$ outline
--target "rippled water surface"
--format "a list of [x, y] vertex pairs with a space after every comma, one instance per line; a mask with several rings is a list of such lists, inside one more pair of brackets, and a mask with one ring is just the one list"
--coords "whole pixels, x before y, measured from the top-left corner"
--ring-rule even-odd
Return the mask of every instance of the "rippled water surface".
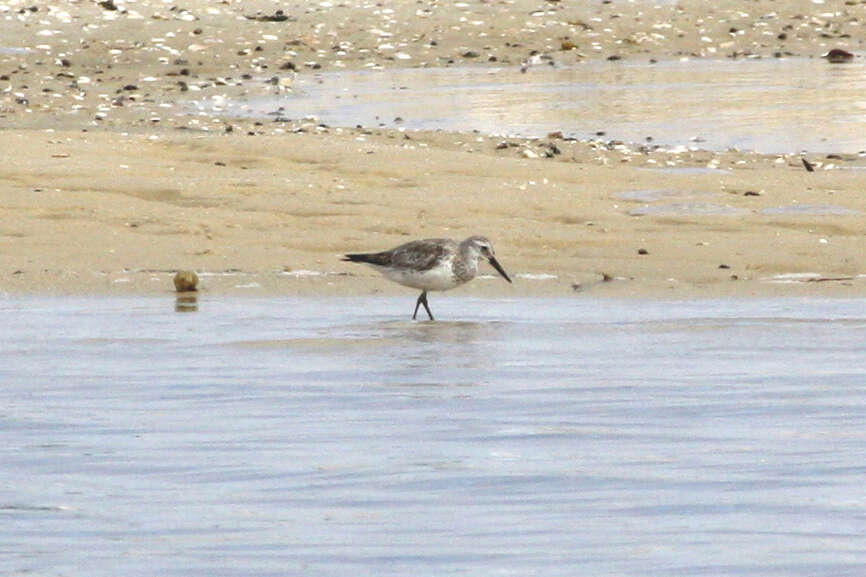
[[648, 575], [850, 576], [866, 574], [866, 310], [861, 300], [788, 300], [657, 302], [556, 299], [480, 300], [439, 296], [430, 302], [442, 322], [409, 323], [414, 295], [403, 298], [269, 299], [202, 298], [197, 307], [157, 298], [0, 299], [4, 326], [0, 334], [0, 575], [146, 576], [431, 575], [643, 576]]
[[641, 143], [651, 136], [653, 144], [723, 150], [730, 147], [767, 153], [814, 152], [857, 152], [866, 149], [866, 65], [861, 62], [834, 66], [821, 59], [766, 59], [762, 60], [699, 60], [650, 64], [644, 61], [600, 62], [558, 67], [532, 66], [524, 74], [516, 67], [492, 68], [420, 68], [377, 71], [347, 71], [316, 74], [304, 71], [296, 80], [292, 92], [230, 104], [228, 109], [233, 114], [298, 118], [312, 114], [331, 126], [404, 127], [412, 129], [478, 130], [483, 133], [542, 137], [553, 130], [582, 138], [594, 137], [601, 130], [603, 139], [617, 139]]

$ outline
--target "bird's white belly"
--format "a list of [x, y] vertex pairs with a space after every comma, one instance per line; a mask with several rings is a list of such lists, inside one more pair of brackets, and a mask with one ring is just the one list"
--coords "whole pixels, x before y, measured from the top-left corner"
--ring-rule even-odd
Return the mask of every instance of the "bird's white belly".
[[439, 266], [428, 270], [420, 271], [404, 269], [380, 268], [380, 271], [389, 279], [402, 285], [422, 290], [435, 291], [442, 291], [452, 289], [461, 284], [457, 277], [452, 273], [451, 266]]

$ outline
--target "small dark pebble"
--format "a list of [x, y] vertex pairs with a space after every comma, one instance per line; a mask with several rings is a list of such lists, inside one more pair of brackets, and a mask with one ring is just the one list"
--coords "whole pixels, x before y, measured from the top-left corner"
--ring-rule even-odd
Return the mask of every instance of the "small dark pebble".
[[221, 161], [217, 161], [213, 163], [215, 164], [213, 165], [224, 167], [226, 166], [226, 163]]
[[801, 159], [803, 164], [805, 168], [808, 172], [814, 172], [814, 166], [804, 157], [802, 158]]
[[618, 61], [622, 59], [622, 57], [618, 55], [610, 55], [612, 56], [608, 56], [607, 59], [609, 61]]
[[106, 10], [113, 11], [119, 10], [118, 9], [118, 8], [116, 4], [115, 4], [113, 0], [106, 0], [98, 3], [99, 6]]
[[469, 50], [465, 52], [461, 55], [461, 56], [465, 58], [476, 58], [480, 56], [480, 55], [477, 51]]
[[137, 91], [138, 89], [137, 85], [132, 84], [128, 84], [123, 87], [124, 92], [125, 91]]
[[280, 9], [275, 11], [273, 15], [263, 15], [259, 14], [253, 15], [246, 15], [245, 18], [249, 20], [254, 20], [262, 22], [283, 22], [288, 20], [291, 18], [285, 14], [283, 10]]
[[750, 190], [749, 191], [745, 191], [743, 194], [743, 196], [749, 196], [756, 197], [761, 196], [759, 192]]
[[649, 253], [645, 248], [641, 248], [637, 251], [639, 255], [648, 255]]
[[826, 59], [830, 63], [846, 63], [852, 61], [854, 57], [854, 54], [842, 49], [836, 48], [831, 50], [821, 57]]
[[730, 269], [730, 266], [725, 264], [721, 264], [717, 267], [720, 269]]

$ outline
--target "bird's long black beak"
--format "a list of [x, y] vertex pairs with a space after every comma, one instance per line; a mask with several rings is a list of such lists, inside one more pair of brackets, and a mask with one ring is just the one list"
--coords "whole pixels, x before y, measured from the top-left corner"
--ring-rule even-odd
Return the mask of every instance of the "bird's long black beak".
[[513, 283], [509, 277], [505, 271], [496, 259], [496, 258], [491, 256], [488, 260], [489, 262], [504, 279], [510, 283]]

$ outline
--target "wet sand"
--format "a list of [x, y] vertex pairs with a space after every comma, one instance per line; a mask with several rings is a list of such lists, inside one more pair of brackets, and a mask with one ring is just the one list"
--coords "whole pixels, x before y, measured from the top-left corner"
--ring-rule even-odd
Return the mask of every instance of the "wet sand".
[[388, 8], [355, 3], [301, 8], [261, 2], [226, 4], [191, 2], [177, 10], [158, 2], [117, 3], [114, 11], [92, 3], [59, 3], [36, 11], [10, 1], [0, 3], [4, 34], [0, 51], [0, 229], [0, 290], [15, 293], [169, 293], [176, 269], [196, 269], [206, 291], [250, 294], [406, 292], [366, 269], [339, 262], [340, 253], [383, 248], [418, 237], [488, 234], [516, 285], [483, 278], [460, 290], [465, 294], [576, 294], [674, 297], [785, 294], [863, 295], [864, 160], [856, 155], [810, 157], [818, 170], [806, 172], [799, 156], [660, 149], [603, 140], [501, 139], [471, 133], [425, 132], [371, 127], [339, 129], [301, 118], [277, 122], [196, 114], [191, 100], [217, 101], [289, 89], [293, 76], [346, 68], [440, 66], [571, 65], [588, 60], [655, 60], [794, 56], [814, 59], [833, 46], [858, 51], [858, 23], [866, 18], [864, 3], [835, 9], [809, 2], [727, 2], [711, 9], [700, 2], [568, 5], [517, 1], [509, 4], [462, 3], [448, 10], [434, 3], [396, 2]]

